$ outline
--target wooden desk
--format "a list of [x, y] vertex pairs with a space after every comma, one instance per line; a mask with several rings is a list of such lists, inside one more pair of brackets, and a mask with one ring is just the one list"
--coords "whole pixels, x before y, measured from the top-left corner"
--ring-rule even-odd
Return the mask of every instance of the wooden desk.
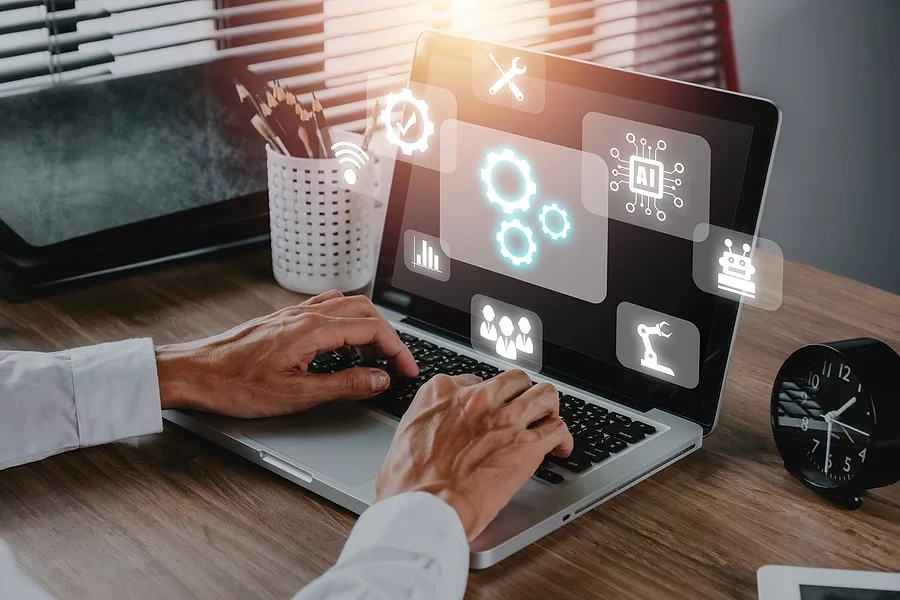
[[[845, 512], [820, 500], [784, 471], [768, 425], [768, 400], [773, 376], [784, 357], [800, 344], [874, 334], [900, 349], [900, 297], [792, 263], [785, 268], [785, 304], [779, 312], [744, 311], [719, 428], [696, 453], [487, 571], [471, 573], [467, 599], [756, 598], [755, 570], [766, 563], [900, 571], [900, 486], [874, 491], [857, 512]], [[286, 599], [334, 562], [355, 519], [351, 514], [169, 424], [163, 434], [68, 454], [0, 473], [0, 535], [13, 547], [26, 571], [59, 598], [133, 598]], [[7, 348], [50, 350], [134, 336], [152, 336], [159, 344], [208, 335], [299, 299], [272, 282], [265, 250], [238, 257], [183, 265], [94, 286], [59, 297], [24, 305], [0, 304], [0, 345]]]

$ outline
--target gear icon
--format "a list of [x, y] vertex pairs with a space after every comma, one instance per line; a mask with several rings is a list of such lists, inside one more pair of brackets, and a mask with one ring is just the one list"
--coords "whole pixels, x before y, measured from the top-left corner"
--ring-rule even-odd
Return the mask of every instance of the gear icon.
[[[554, 241], [567, 238], [571, 227], [567, 212], [555, 202], [543, 205], [539, 218], [542, 231]], [[557, 231], [551, 230], [547, 223], [547, 218], [550, 213], [556, 213], [562, 221], [562, 228]]]
[[[534, 254], [538, 251], [534, 238], [532, 230], [521, 222], [518, 218], [514, 218], [500, 223], [500, 230], [496, 233], [496, 238], [499, 245], [501, 255], [509, 260], [516, 268], [524, 264], [531, 264]], [[516, 255], [511, 252], [506, 244], [506, 235], [511, 228], [520, 232], [525, 236], [527, 243], [527, 249], [523, 255]]]
[[[526, 160], [517, 158], [513, 150], [509, 148], [505, 148], [499, 153], [492, 152], [487, 155], [487, 164], [481, 171], [481, 179], [484, 184], [489, 202], [499, 205], [505, 214], [512, 215], [518, 210], [524, 212], [529, 211], [531, 198], [537, 193], [537, 185], [531, 177], [531, 167]], [[519, 200], [511, 201], [502, 198], [493, 185], [493, 172], [496, 166], [501, 163], [509, 163], [518, 169], [524, 179], [523, 192]]]
[[[380, 114], [380, 118], [385, 127], [389, 142], [399, 147], [403, 154], [410, 156], [416, 151], [423, 152], [428, 151], [428, 139], [435, 133], [435, 125], [430, 119], [428, 113], [429, 109], [427, 104], [424, 100], [416, 98], [409, 88], [404, 88], [400, 93], [390, 92], [386, 97], [385, 107]], [[408, 103], [414, 106], [422, 121], [420, 137], [414, 141], [406, 141], [398, 135], [396, 125], [392, 123], [394, 110], [400, 103]]]

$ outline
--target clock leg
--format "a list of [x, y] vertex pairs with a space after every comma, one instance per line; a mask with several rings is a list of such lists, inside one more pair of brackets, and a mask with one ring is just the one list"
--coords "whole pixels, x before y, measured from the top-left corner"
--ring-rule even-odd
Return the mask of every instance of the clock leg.
[[827, 499], [844, 508], [851, 510], [858, 509], [862, 503], [862, 497], [860, 492], [844, 490], [815, 490]]

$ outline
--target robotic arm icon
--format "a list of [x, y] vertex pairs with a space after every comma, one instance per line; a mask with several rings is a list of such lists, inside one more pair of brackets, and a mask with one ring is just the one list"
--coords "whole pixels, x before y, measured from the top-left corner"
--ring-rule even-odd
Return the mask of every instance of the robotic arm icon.
[[671, 376], [675, 375], [674, 371], [669, 367], [659, 364], [657, 353], [653, 350], [650, 339], [651, 336], [659, 336], [665, 338], [671, 337], [672, 333], [665, 330], [669, 325], [667, 321], [663, 321], [652, 327], [642, 324], [638, 324], [637, 331], [644, 345], [644, 354], [641, 360], [641, 365], [648, 368], [665, 374]]

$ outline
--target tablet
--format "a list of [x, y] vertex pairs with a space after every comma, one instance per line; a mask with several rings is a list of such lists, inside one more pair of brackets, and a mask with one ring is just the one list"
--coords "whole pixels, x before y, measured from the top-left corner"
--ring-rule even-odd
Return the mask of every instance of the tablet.
[[768, 565], [759, 569], [757, 574], [759, 600], [900, 600], [900, 573], [841, 570]]
[[[0, 298], [22, 299], [60, 283], [242, 243], [268, 239], [266, 148], [243, 111], [232, 80], [236, 74], [248, 81], [247, 67], [234, 60], [217, 61], [77, 85], [61, 85], [35, 92], [0, 97], [0, 174]], [[256, 89], [266, 84], [254, 81]]]

